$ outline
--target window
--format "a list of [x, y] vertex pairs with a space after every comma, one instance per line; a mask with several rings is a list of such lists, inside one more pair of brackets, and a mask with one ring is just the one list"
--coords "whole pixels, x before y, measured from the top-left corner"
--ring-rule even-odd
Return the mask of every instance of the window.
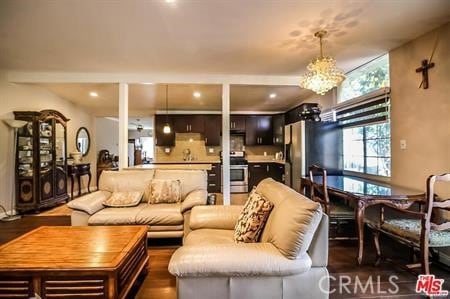
[[383, 123], [373, 124], [362, 126], [343, 129], [343, 152], [344, 170], [359, 172], [374, 175], [385, 176], [389, 177], [391, 174], [391, 159], [390, 136], [390, 122], [385, 122]]
[[363, 95], [384, 87], [390, 86], [389, 75], [389, 58], [388, 53], [369, 62], [346, 74], [346, 79], [344, 80], [339, 88], [338, 97], [338, 102], [343, 102]]

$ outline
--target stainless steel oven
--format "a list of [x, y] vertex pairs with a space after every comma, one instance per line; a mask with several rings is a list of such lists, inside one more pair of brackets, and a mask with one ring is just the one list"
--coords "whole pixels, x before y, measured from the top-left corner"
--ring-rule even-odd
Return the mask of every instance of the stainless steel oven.
[[[241, 151], [234, 151], [230, 153], [230, 193], [248, 193], [248, 163], [245, 157], [245, 152]], [[222, 192], [223, 190], [223, 181], [222, 183]]]
[[248, 165], [230, 165], [230, 192], [233, 193], [247, 193], [248, 191]]

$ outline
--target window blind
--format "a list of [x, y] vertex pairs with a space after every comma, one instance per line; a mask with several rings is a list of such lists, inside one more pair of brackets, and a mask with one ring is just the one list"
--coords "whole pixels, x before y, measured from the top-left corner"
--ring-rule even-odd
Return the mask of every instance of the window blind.
[[390, 118], [390, 92], [389, 88], [383, 88], [368, 94], [348, 101], [341, 104], [336, 107], [336, 119], [339, 126], [344, 127], [360, 126], [386, 121]]

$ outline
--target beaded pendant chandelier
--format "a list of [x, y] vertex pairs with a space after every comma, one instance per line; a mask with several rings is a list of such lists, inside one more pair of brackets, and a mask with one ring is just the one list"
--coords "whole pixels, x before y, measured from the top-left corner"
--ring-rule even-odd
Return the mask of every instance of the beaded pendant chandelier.
[[320, 95], [324, 95], [328, 91], [333, 88], [339, 85], [345, 78], [343, 71], [336, 67], [336, 60], [329, 56], [323, 56], [322, 39], [327, 33], [324, 29], [315, 33], [314, 36], [319, 38], [320, 46], [320, 56], [307, 65], [307, 70], [309, 71], [300, 78], [300, 87], [311, 90]]

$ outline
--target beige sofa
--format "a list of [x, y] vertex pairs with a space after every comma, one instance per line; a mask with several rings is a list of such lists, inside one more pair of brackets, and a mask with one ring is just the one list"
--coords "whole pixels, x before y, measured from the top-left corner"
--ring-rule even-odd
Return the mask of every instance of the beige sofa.
[[[67, 204], [73, 210], [71, 216], [71, 224], [75, 226], [96, 225], [131, 225], [135, 224], [148, 226], [148, 238], [157, 238], [183, 237], [185, 229], [189, 228], [189, 217], [192, 206], [205, 205], [207, 200], [207, 172], [200, 170], [161, 170], [141, 170], [103, 171], [99, 181], [99, 190], [71, 201]], [[177, 204], [150, 204], [142, 201], [138, 206], [121, 208], [105, 208], [102, 203], [115, 191], [144, 191], [146, 187], [153, 178], [158, 179], [176, 179], [181, 181], [182, 195], [182, 202]]]
[[319, 205], [284, 185], [267, 178], [257, 186], [257, 191], [273, 203], [274, 207], [263, 230], [260, 243], [235, 243], [233, 237], [235, 224], [243, 206], [212, 206], [196, 207], [192, 209], [190, 226], [192, 230], [185, 238], [184, 245], [173, 254], [169, 266], [169, 272], [177, 277], [177, 291], [179, 299], [196, 298], [234, 299], [243, 298], [249, 299], [280, 298], [288, 299], [309, 298], [328, 298], [329, 278], [327, 269], [328, 255], [328, 217], [323, 213]]

